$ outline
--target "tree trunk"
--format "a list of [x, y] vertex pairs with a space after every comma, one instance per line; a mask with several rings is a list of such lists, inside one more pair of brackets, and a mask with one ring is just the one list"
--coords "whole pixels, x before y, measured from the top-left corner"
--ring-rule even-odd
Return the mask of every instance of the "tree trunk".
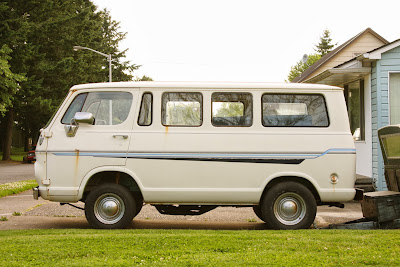
[[30, 150], [30, 144], [29, 140], [30, 141], [29, 137], [28, 130], [26, 130], [23, 132], [24, 140], [24, 151], [26, 152]]
[[11, 160], [11, 153], [12, 139], [12, 135], [14, 119], [14, 111], [15, 110], [11, 109], [6, 113], [5, 124], [5, 128], [3, 146], [3, 161]]

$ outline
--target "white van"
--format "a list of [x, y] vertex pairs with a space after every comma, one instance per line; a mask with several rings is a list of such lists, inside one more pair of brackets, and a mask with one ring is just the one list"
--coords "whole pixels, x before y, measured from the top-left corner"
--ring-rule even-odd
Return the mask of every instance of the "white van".
[[140, 211], [144, 203], [153, 205], [163, 214], [197, 215], [209, 211], [219, 206], [253, 207], [256, 215], [270, 227], [276, 229], [297, 229], [310, 227], [315, 217], [317, 205], [335, 205], [354, 199], [355, 167], [356, 152], [349, 125], [343, 90], [338, 87], [304, 84], [148, 82], [119, 82], [79, 85], [71, 88], [68, 95], [46, 127], [42, 129], [36, 150], [35, 174], [39, 185], [34, 192], [35, 196], [63, 203], [84, 202], [87, 221], [95, 228], [125, 228]]

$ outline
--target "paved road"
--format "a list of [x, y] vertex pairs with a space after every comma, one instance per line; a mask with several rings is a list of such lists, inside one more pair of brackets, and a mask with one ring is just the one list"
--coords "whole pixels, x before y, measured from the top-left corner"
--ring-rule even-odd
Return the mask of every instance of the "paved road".
[[0, 161], [0, 184], [25, 180], [34, 179], [35, 179], [34, 172], [34, 164], [30, 163], [12, 162], [4, 162]]

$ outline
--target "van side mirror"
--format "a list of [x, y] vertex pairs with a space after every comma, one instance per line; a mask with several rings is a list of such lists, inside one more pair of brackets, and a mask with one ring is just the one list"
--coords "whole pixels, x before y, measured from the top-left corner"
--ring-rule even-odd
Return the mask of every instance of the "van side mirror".
[[[77, 112], [74, 117], [73, 119], [77, 125], [82, 124], [86, 124], [93, 125], [95, 121], [95, 119], [92, 113], [88, 112]], [[72, 123], [72, 121], [71, 120], [71, 125]]]
[[71, 123], [69, 125], [65, 125], [64, 127], [65, 131], [67, 137], [73, 137], [75, 136], [80, 124], [86, 124], [93, 125], [95, 121], [95, 119], [92, 113], [86, 112], [77, 112], [74, 117], [74, 118], [71, 119]]

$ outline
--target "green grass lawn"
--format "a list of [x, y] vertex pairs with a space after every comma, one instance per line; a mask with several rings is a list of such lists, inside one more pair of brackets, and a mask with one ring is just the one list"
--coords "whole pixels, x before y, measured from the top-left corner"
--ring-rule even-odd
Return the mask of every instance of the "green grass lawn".
[[[27, 152], [24, 151], [24, 148], [12, 148], [11, 151], [11, 160], [16, 161], [23, 161], [23, 157], [26, 156], [27, 156]], [[0, 160], [2, 160], [3, 156], [1, 152], [0, 155]]]
[[29, 180], [14, 182], [10, 183], [0, 184], [0, 197], [2, 197], [23, 192], [37, 186], [38, 185], [36, 181], [37, 180], [31, 179], [33, 180]]
[[250, 230], [226, 231], [208, 230], [72, 230], [44, 230], [0, 231], [0, 266], [23, 266], [27, 265], [48, 266], [102, 266], [106, 265], [125, 266], [145, 265], [152, 266], [263, 266], [271, 265], [288, 266], [358, 266], [362, 265], [395, 266], [400, 266], [400, 230], [376, 230], [372, 231], [340, 230], [312, 230], [290, 231]]

